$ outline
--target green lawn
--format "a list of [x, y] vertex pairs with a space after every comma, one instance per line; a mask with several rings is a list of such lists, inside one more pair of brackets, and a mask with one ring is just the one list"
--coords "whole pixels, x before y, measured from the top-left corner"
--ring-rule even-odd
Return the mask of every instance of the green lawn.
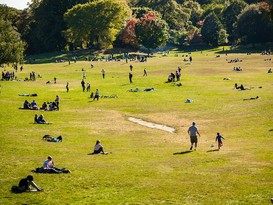
[[[264, 61], [273, 56], [263, 56], [258, 53], [247, 55], [243, 53], [222, 54], [216, 58], [222, 48], [192, 52], [193, 63], [183, 62], [183, 55], [188, 54], [178, 51], [172, 51], [166, 56], [157, 53], [145, 63], [136, 61], [90, 62], [86, 61], [55, 63], [55, 59], [66, 55], [43, 57], [37, 57], [35, 64], [24, 64], [24, 71], [15, 73], [18, 79], [23, 80], [32, 70], [43, 77], [33, 81], [1, 81], [0, 106], [0, 131], [1, 166], [0, 179], [0, 204], [183, 204], [269, 204], [273, 194], [273, 74], [267, 74], [267, 70], [273, 66], [273, 61]], [[10, 192], [11, 185], [18, 185], [19, 180], [29, 174], [33, 175], [36, 183], [43, 188], [44, 192], [16, 194]], [[35, 100], [40, 107], [44, 101], [53, 101], [58, 94], [61, 98], [60, 111], [45, 112], [41, 111], [21, 110], [24, 100]], [[42, 174], [31, 173], [31, 170], [41, 166], [48, 155], [52, 156], [56, 166], [70, 169], [73, 174]], [[92, 93], [98, 88], [102, 96], [118, 95], [118, 98], [104, 98], [94, 102], [89, 98], [90, 92], [81, 92], [82, 68], [85, 68], [87, 76], [86, 82], [90, 82]], [[142, 126], [127, 120], [129, 116], [173, 127], [178, 131], [174, 134]], [[190, 145], [187, 129], [194, 120], [201, 134], [198, 151], [188, 152]], [[166, 83], [168, 75], [176, 70], [179, 65], [182, 69], [181, 88], [174, 83]], [[88, 155], [92, 150], [97, 139], [101, 140], [105, 150], [112, 153], [108, 155]], [[224, 145], [220, 151], [212, 151], [217, 147], [211, 148], [218, 131], [225, 137]], [[64, 139], [62, 143], [52, 143], [41, 140], [45, 134], [56, 136], [62, 135]], [[33, 124], [34, 114], [43, 114], [46, 120], [52, 123], [48, 125]], [[155, 87], [155, 92], [127, 92], [137, 87], [142, 90], [148, 87]], [[133, 64], [133, 84], [128, 83], [129, 64]], [[251, 90], [240, 91], [233, 89], [235, 83], [242, 84]], [[37, 93], [38, 97], [24, 97], [17, 94]], [[242, 59], [240, 63], [227, 63], [234, 58]], [[240, 72], [232, 71], [234, 66], [239, 66], [244, 70]], [[47, 80], [52, 82], [55, 76], [58, 84], [46, 84]], [[106, 78], [102, 80], [101, 69], [106, 70]], [[66, 81], [70, 86], [70, 92], [65, 92]], [[242, 100], [257, 96], [261, 98], [256, 100]], [[192, 103], [185, 103], [187, 97], [195, 101]], [[148, 77], [143, 77], [144, 67], [148, 73]], [[4, 69], [13, 71], [9, 66]], [[94, 69], [89, 68], [92, 62]]]

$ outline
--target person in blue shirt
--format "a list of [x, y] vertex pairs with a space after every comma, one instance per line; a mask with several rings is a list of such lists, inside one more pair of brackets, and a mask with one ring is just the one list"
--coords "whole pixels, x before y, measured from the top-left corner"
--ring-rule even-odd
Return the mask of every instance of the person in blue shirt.
[[224, 138], [219, 134], [221, 133], [217, 133], [216, 140], [217, 143], [218, 141], [218, 150], [220, 150], [221, 146], [223, 146], [222, 138], [223, 140]]

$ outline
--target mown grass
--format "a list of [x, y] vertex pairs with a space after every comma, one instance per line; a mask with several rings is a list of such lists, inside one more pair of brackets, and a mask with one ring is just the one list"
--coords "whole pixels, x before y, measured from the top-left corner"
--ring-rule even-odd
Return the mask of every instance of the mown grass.
[[[0, 158], [2, 163], [0, 175], [1, 193], [0, 204], [7, 204], [269, 204], [273, 194], [272, 162], [273, 156], [272, 125], [273, 109], [272, 74], [267, 74], [268, 68], [273, 66], [272, 62], [263, 61], [270, 56], [261, 56], [258, 52], [251, 55], [233, 53], [215, 58], [222, 48], [192, 52], [193, 63], [183, 62], [181, 56], [186, 53], [179, 52], [179, 57], [175, 57], [176, 50], [165, 57], [157, 53], [145, 63], [120, 61], [116, 62], [92, 62], [94, 68], [90, 69], [91, 62], [83, 61], [67, 63], [55, 63], [54, 56], [37, 59], [36, 64], [26, 64], [23, 71], [16, 74], [19, 79], [24, 79], [32, 71], [43, 75], [34, 82], [24, 81], [1, 82], [0, 115], [1, 140], [0, 147], [2, 153]], [[33, 169], [40, 166], [48, 155], [52, 156], [57, 167], [65, 167], [71, 170], [72, 174], [49, 175], [45, 174], [34, 174], [35, 181], [45, 190], [40, 193], [11, 194], [10, 188]], [[31, 102], [34, 98], [40, 107], [44, 101], [54, 101], [56, 94], [61, 97], [60, 112], [50, 112], [19, 110], [26, 98]], [[100, 90], [101, 95], [118, 95], [113, 99], [102, 99], [92, 102], [87, 92], [81, 92], [82, 67], [88, 72], [86, 82], [91, 83], [91, 91]], [[174, 134], [137, 125], [127, 120], [129, 116], [135, 117], [176, 128], [177, 132]], [[200, 143], [197, 152], [187, 152], [189, 148], [189, 139], [186, 128], [191, 125], [192, 121], [196, 122], [201, 134]], [[182, 69], [181, 88], [172, 83], [165, 83], [168, 75], [176, 70], [179, 65]], [[106, 151], [113, 152], [106, 156], [89, 156], [97, 139], [101, 139]], [[216, 132], [220, 132], [225, 138], [224, 145], [220, 152], [214, 150], [210, 146], [214, 141]], [[65, 140], [61, 143], [49, 143], [42, 140], [44, 134], [50, 134], [54, 136], [62, 135]], [[34, 113], [44, 114], [46, 120], [53, 123], [49, 125], [33, 125]], [[155, 87], [155, 92], [127, 92], [137, 87], [142, 90], [148, 87]], [[240, 91], [233, 89], [235, 83], [242, 84], [252, 90]], [[133, 65], [133, 84], [128, 83], [129, 64]], [[19, 93], [37, 93], [39, 97], [26, 97], [18, 96]], [[229, 63], [225, 60], [240, 58], [244, 62], [236, 63]], [[235, 65], [244, 68], [242, 72], [231, 71]], [[258, 95], [261, 99], [255, 100], [243, 101], [244, 98], [254, 97]], [[55, 75], [57, 79], [57, 84], [45, 84], [48, 80], [52, 81]], [[102, 80], [101, 71], [103, 67], [106, 72], [106, 78]], [[149, 72], [147, 77], [142, 77], [144, 67]], [[67, 81], [70, 85], [70, 90], [67, 94], [65, 87]], [[184, 103], [187, 98], [195, 100], [190, 104]], [[223, 77], [228, 77], [232, 80], [224, 81]]]

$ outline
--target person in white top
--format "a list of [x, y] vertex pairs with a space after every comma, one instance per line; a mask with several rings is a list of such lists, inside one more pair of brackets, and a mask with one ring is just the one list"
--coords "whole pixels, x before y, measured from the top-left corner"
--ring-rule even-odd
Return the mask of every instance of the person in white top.
[[198, 134], [200, 138], [200, 132], [199, 134], [198, 129], [195, 125], [195, 122], [194, 122], [191, 124], [193, 125], [188, 128], [188, 133], [190, 137], [191, 145], [190, 150], [192, 150], [194, 144], [195, 148], [194, 150], [198, 149], [197, 148], [198, 139], [197, 138], [197, 134]]
[[94, 150], [92, 154], [109, 154], [106, 152], [104, 152], [103, 147], [100, 142], [100, 140], [97, 140], [95, 146], [94, 145]]

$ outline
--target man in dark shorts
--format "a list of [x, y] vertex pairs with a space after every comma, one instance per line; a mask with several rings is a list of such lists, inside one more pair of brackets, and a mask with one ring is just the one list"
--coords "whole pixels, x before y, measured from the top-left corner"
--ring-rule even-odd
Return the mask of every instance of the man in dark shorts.
[[191, 145], [190, 150], [192, 150], [194, 144], [195, 148], [194, 150], [196, 150], [198, 141], [197, 134], [198, 134], [200, 138], [200, 132], [199, 134], [198, 129], [195, 125], [195, 122], [194, 122], [191, 124], [193, 125], [188, 128], [188, 133], [190, 136]]

